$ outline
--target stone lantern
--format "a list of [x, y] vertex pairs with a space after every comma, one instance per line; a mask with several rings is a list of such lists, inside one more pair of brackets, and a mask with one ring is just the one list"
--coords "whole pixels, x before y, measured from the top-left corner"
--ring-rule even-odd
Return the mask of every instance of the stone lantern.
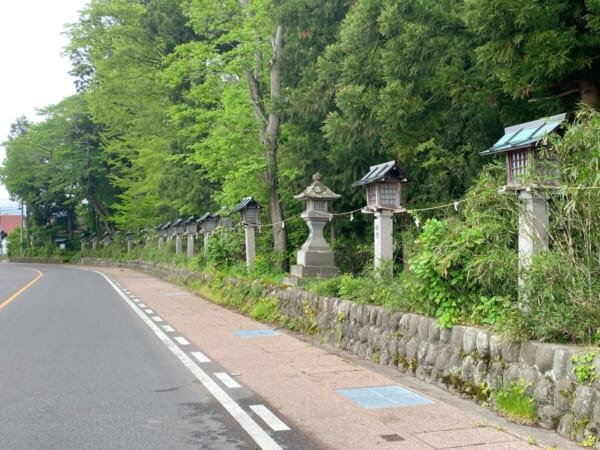
[[106, 247], [110, 244], [111, 240], [111, 236], [109, 232], [108, 231], [103, 234], [103, 239], [104, 247]]
[[184, 222], [181, 218], [177, 220], [177, 221], [173, 223], [172, 228], [174, 232], [175, 236], [176, 244], [176, 254], [178, 254], [182, 253], [182, 239], [185, 232], [185, 226]]
[[126, 234], [127, 250], [128, 253], [131, 252], [133, 242], [134, 234], [132, 231], [128, 231]]
[[96, 233], [94, 233], [90, 235], [90, 238], [92, 242], [92, 249], [95, 250], [97, 249], [98, 239], [98, 237]]
[[156, 228], [158, 240], [158, 249], [161, 250], [163, 246], [164, 239], [166, 232], [165, 227], [164, 229], [165, 224], [159, 224]]
[[555, 163], [540, 151], [541, 145], [550, 133], [562, 133], [564, 129], [563, 125], [566, 119], [566, 114], [561, 114], [550, 117], [515, 125], [505, 128], [505, 134], [491, 147], [480, 153], [484, 156], [504, 154], [506, 162], [507, 184], [503, 189], [504, 192], [516, 192], [520, 203], [519, 216], [519, 284], [522, 284], [523, 271], [527, 269], [531, 263], [533, 256], [541, 250], [548, 248], [548, 233], [549, 219], [545, 189], [541, 189], [532, 181], [540, 181], [545, 188], [555, 186], [558, 179]]
[[353, 186], [366, 186], [366, 195], [367, 205], [362, 209], [363, 213], [374, 214], [374, 253], [375, 267], [379, 267], [386, 261], [390, 264], [389, 271], [392, 276], [391, 260], [393, 262], [393, 213], [406, 212], [401, 203], [401, 186], [409, 181], [394, 160], [371, 166], [369, 172], [359, 180], [353, 183]]
[[85, 247], [86, 249], [87, 240], [87, 236], [85, 233], [81, 233], [80, 235], [80, 239], [81, 251], [84, 251]]
[[222, 207], [219, 211], [213, 214], [213, 216], [215, 219], [215, 228], [223, 227], [226, 228], [232, 228], [232, 220], [230, 212], [226, 207]]
[[167, 240], [167, 243], [169, 243], [172, 239], [174, 235], [174, 230], [171, 222], [169, 220], [164, 226], [165, 236]]
[[153, 228], [149, 226], [147, 226], [141, 231], [144, 233], [145, 247], [148, 248], [151, 244], [153, 236]]
[[198, 228], [198, 220], [196, 216], [193, 215], [184, 221], [185, 230], [185, 234], [187, 237], [187, 256], [192, 259], [194, 255], [194, 242], [197, 234]]
[[313, 183], [302, 192], [293, 197], [306, 203], [306, 208], [300, 216], [306, 221], [310, 232], [307, 240], [298, 252], [296, 265], [291, 266], [291, 275], [299, 277], [316, 277], [329, 278], [339, 274], [339, 270], [334, 263], [334, 256], [323, 236], [323, 230], [326, 224], [330, 221], [329, 204], [340, 196], [322, 183], [320, 174], [316, 173], [313, 177]]
[[205, 213], [198, 221], [201, 226], [201, 230], [203, 234], [204, 238], [204, 253], [206, 257], [208, 248], [208, 244], [209, 238], [215, 228], [216, 219], [209, 213]]
[[252, 197], [246, 197], [234, 208], [233, 212], [240, 212], [240, 222], [244, 225], [245, 229], [246, 264], [248, 269], [253, 266], [256, 253], [255, 246], [255, 231], [259, 221], [258, 212], [261, 207]]

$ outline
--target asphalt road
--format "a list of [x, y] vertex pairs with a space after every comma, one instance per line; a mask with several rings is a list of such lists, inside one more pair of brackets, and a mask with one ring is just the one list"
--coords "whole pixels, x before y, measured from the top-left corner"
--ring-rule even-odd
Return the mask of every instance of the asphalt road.
[[247, 431], [174, 355], [107, 280], [98, 273], [61, 266], [0, 265], [0, 449], [185, 449], [192, 448], [215, 449], [249, 449], [261, 447]]

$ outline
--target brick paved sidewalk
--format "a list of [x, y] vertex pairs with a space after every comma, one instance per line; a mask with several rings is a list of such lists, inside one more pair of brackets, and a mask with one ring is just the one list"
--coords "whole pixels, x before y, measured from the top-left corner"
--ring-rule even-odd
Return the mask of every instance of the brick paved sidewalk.
[[[551, 431], [514, 425], [469, 400], [462, 400], [430, 385], [331, 348], [323, 346], [284, 330], [278, 330], [274, 333], [256, 332], [273, 328], [207, 301], [175, 285], [129, 269], [97, 268], [126, 287], [174, 328], [220, 365], [239, 382], [261, 396], [286, 423], [308, 435], [319, 448], [342, 449], [446, 449], [483, 450], [556, 448], [564, 450], [582, 448]], [[357, 388], [376, 388], [388, 386], [398, 387], [357, 391], [351, 390]], [[403, 406], [384, 407], [390, 404]]]

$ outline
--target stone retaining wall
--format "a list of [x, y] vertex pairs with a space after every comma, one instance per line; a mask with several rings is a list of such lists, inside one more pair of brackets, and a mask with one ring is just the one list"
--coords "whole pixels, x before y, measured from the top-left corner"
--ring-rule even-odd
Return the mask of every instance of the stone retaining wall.
[[[505, 342], [502, 338], [483, 329], [457, 325], [449, 329], [439, 328], [436, 319], [410, 313], [391, 313], [378, 306], [356, 304], [348, 300], [316, 296], [298, 288], [270, 286], [263, 291], [263, 296], [277, 296], [281, 312], [299, 323], [314, 322], [316, 338], [382, 365], [391, 367], [464, 396], [469, 396], [481, 401], [487, 401], [489, 393], [519, 385], [535, 402], [539, 425], [593, 444], [600, 439], [600, 357], [592, 350], [581, 347], [534, 342]], [[147, 271], [159, 276], [190, 280], [195, 279], [210, 280], [209, 275], [147, 263], [127, 262], [120, 265]], [[87, 260], [83, 263], [97, 264], [104, 261]], [[244, 283], [240, 280], [224, 280], [224, 282]], [[584, 379], [581, 383], [576, 372]], [[494, 396], [489, 399], [493, 406]]]

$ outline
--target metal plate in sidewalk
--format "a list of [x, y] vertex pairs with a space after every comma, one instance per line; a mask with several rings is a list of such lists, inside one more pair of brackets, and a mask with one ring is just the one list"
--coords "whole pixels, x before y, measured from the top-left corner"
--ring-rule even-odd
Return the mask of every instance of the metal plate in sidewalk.
[[252, 330], [237, 330], [233, 333], [241, 337], [253, 337], [272, 336], [276, 336], [281, 334], [275, 330], [269, 329], [256, 329]]
[[390, 386], [368, 387], [359, 388], [339, 389], [335, 391], [350, 400], [367, 409], [371, 409], [404, 406], [428, 404], [433, 403], [433, 401], [399, 386], [392, 385]]

